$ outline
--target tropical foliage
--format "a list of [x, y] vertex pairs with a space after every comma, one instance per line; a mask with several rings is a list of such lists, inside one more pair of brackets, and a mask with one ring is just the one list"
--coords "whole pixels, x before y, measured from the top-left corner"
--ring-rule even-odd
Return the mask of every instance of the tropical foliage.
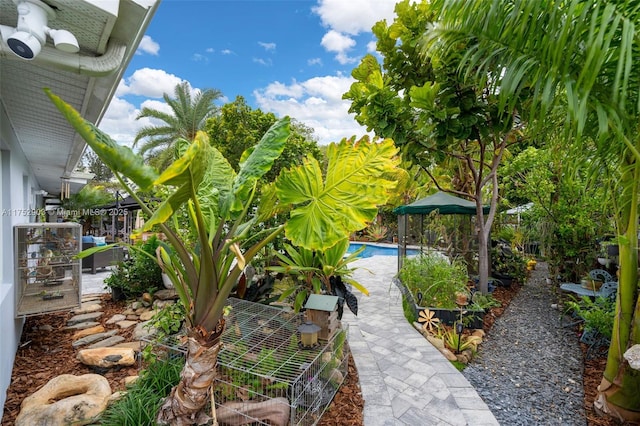
[[[402, 149], [404, 158], [421, 167], [441, 190], [450, 183], [446, 190], [475, 201], [477, 207], [478, 269], [481, 291], [488, 292], [489, 255], [488, 250], [489, 234], [495, 217], [498, 197], [498, 168], [508, 147], [519, 141], [518, 125], [513, 118], [515, 107], [505, 108], [482, 80], [463, 79], [456, 70], [462, 57], [452, 49], [435, 53], [420, 51], [420, 42], [426, 29], [432, 26], [435, 13], [427, 2], [413, 3], [406, 0], [397, 4], [395, 10], [397, 17], [390, 26], [384, 21], [377, 22], [372, 29], [377, 38], [376, 49], [383, 58], [383, 65], [379, 64], [375, 56], [368, 54], [352, 72], [355, 82], [343, 97], [352, 101], [350, 112], [355, 113], [356, 120], [381, 136], [393, 138]], [[439, 181], [432, 172], [436, 164], [452, 167], [454, 178]], [[482, 210], [488, 198], [491, 210], [485, 215]]]
[[640, 343], [640, 302], [637, 289], [638, 275], [638, 200], [640, 180], [640, 134], [637, 130], [640, 116], [640, 74], [634, 71], [640, 66], [640, 10], [635, 2], [603, 2], [596, 0], [507, 1], [503, 0], [472, 2], [461, 0], [434, 0], [429, 4], [440, 13], [437, 25], [425, 41], [430, 52], [463, 51], [462, 73], [484, 80], [499, 97], [500, 104], [508, 110], [525, 97], [528, 105], [520, 112], [532, 128], [541, 129], [547, 117], [557, 111], [563, 112], [566, 145], [578, 145], [581, 149], [575, 152], [593, 152], [592, 161], [584, 164], [595, 174], [605, 174], [610, 196], [610, 209], [614, 214], [619, 244], [620, 273], [613, 330], [603, 379], [598, 388], [599, 395], [595, 403], [597, 409], [620, 419], [640, 421], [640, 375], [630, 369], [622, 354], [632, 345]]
[[[203, 410], [209, 399], [209, 389], [214, 380], [221, 335], [223, 331], [226, 300], [246, 266], [260, 250], [283, 231], [293, 245], [312, 250], [326, 250], [346, 238], [351, 232], [365, 227], [376, 215], [376, 205], [385, 203], [394, 184], [391, 180], [398, 162], [395, 158], [397, 151], [390, 139], [371, 144], [367, 138], [347, 140], [329, 146], [326, 174], [314, 158], [307, 158], [303, 164], [281, 175], [272, 186], [265, 188], [256, 213], [251, 208], [258, 180], [266, 173], [283, 150], [289, 135], [289, 118], [285, 117], [274, 124], [254, 147], [243, 154], [237, 174], [219, 151], [210, 145], [206, 132], [197, 132], [193, 141], [177, 140], [177, 146], [185, 147], [181, 156], [160, 174], [129, 149], [119, 145], [108, 136], [83, 119], [73, 108], [47, 90], [48, 95], [76, 130], [113, 171], [116, 178], [136, 200], [149, 217], [142, 231], [158, 226], [171, 246], [158, 248], [158, 261], [162, 269], [170, 278], [186, 311], [187, 357], [180, 384], [174, 388], [158, 413], [158, 424], [205, 424], [210, 420]], [[175, 214], [183, 205], [187, 207], [193, 231], [197, 238], [196, 246], [186, 243], [177, 231]], [[153, 209], [137, 196], [132, 184], [144, 191], [152, 187], [167, 187], [169, 196], [158, 206]], [[277, 211], [291, 209], [286, 224], [254, 234], [250, 232], [254, 223], [264, 222]]]

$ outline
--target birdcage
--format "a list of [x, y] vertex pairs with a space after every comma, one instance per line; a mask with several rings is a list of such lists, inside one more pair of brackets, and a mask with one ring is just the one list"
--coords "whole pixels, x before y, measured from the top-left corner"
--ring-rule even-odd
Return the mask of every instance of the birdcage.
[[221, 424], [296, 425], [313, 425], [318, 421], [347, 375], [348, 349], [346, 342], [346, 330], [339, 330], [330, 340], [321, 342], [311, 347], [302, 347], [298, 330], [304, 320], [302, 315], [284, 311], [279, 308], [237, 299], [230, 299], [231, 311], [227, 318], [225, 332], [223, 336], [224, 347], [218, 357], [218, 375], [214, 394], [217, 421]]

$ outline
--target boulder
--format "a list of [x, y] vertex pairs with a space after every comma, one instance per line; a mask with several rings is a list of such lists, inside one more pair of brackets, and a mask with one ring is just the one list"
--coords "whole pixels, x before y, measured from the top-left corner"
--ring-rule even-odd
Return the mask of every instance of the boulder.
[[79, 376], [64, 374], [54, 378], [33, 394], [23, 400], [20, 411], [15, 422], [15, 426], [50, 425], [86, 425], [94, 423], [95, 419], [106, 409], [112, 392], [108, 380], [103, 376], [96, 374], [87, 374]]
[[101, 348], [85, 349], [78, 351], [77, 358], [79, 361], [86, 365], [103, 368], [108, 368], [116, 366], [130, 366], [135, 364], [136, 362], [134, 349], [128, 348], [123, 348], [103, 347]]

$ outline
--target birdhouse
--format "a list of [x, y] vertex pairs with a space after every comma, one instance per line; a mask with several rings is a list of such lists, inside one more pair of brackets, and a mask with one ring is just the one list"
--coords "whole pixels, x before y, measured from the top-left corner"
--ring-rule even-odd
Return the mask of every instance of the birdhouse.
[[338, 297], [336, 296], [311, 294], [309, 297], [305, 305], [306, 313], [306, 318], [321, 328], [318, 334], [318, 338], [322, 340], [330, 340], [336, 329], [340, 328], [341, 325], [338, 319]]

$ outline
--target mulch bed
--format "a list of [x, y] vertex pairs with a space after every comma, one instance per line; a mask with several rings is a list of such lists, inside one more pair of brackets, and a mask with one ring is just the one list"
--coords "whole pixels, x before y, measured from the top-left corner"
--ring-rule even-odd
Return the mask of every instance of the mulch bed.
[[[71, 374], [78, 375], [91, 373], [91, 369], [75, 359], [76, 351], [71, 345], [73, 332], [64, 329], [67, 319], [71, 317], [71, 313], [57, 313], [27, 318], [20, 345], [16, 356], [10, 386], [8, 391], [1, 426], [13, 425], [23, 399], [60, 374]], [[359, 383], [358, 373], [350, 356], [348, 367], [348, 376], [319, 422], [320, 426], [342, 425], [347, 426], [363, 426], [363, 412], [364, 404]], [[606, 362], [604, 358], [589, 360], [585, 360], [583, 377], [585, 398], [585, 409], [589, 426], [609, 426], [620, 425], [614, 419], [600, 417], [594, 410], [593, 404]], [[484, 328], [487, 332], [502, 313], [522, 286], [513, 283], [510, 287], [498, 287], [492, 295], [503, 304], [500, 308], [493, 308], [484, 316]], [[112, 370], [104, 374], [109, 381], [113, 391], [124, 390], [124, 378], [138, 373], [136, 367], [118, 370]], [[111, 316], [124, 310], [124, 302], [113, 302], [109, 296], [105, 295], [102, 302], [104, 315], [100, 318], [106, 329], [116, 326], [104, 324]], [[583, 355], [587, 348], [583, 345]], [[42, 330], [43, 325], [49, 330]]]

